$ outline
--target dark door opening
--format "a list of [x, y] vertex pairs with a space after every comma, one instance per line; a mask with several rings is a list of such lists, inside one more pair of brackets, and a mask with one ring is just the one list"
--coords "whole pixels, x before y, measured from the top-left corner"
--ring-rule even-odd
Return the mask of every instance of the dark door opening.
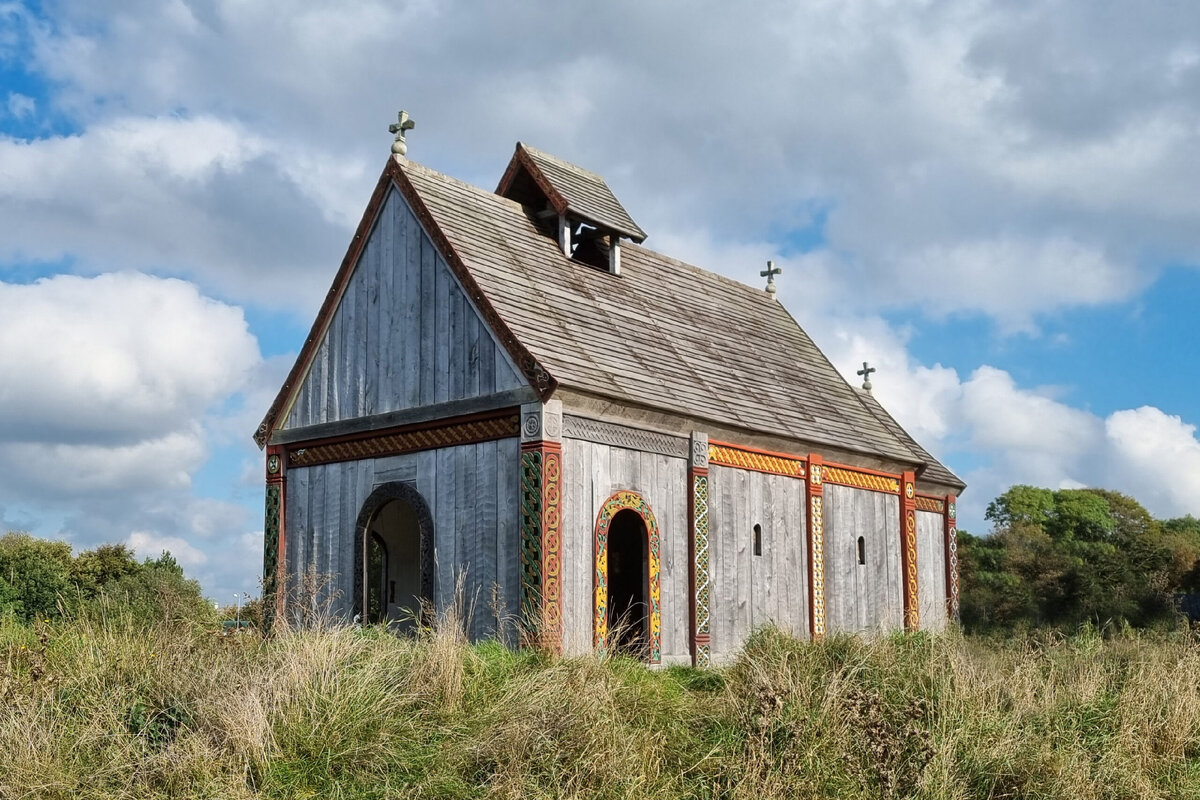
[[386, 625], [393, 630], [404, 632], [413, 630], [422, 611], [420, 530], [416, 515], [411, 505], [403, 500], [393, 500], [381, 506], [371, 520], [366, 531], [367, 541], [364, 550], [365, 562], [362, 567], [365, 573], [364, 587], [366, 616], [369, 623]]
[[648, 537], [644, 522], [637, 512], [626, 509], [617, 513], [610, 524], [607, 544], [608, 578], [608, 627], [610, 644], [619, 652], [638, 658], [648, 657], [649, 621], [648, 588]]

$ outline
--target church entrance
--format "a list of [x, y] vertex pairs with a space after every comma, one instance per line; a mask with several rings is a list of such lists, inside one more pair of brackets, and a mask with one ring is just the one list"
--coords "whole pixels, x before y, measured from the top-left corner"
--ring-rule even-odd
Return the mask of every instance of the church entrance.
[[375, 515], [368, 529], [366, 576], [366, 620], [372, 624], [386, 623], [391, 629], [406, 632], [413, 630], [421, 612], [420, 561], [420, 531], [415, 512], [409, 504], [401, 500], [394, 500], [383, 505]]
[[644, 521], [636, 511], [626, 509], [618, 512], [613, 518], [608, 533], [608, 628], [611, 644], [619, 652], [641, 659], [648, 658], [649, 630], [649, 605], [648, 601], [649, 575], [648, 535]]
[[413, 632], [424, 613], [429, 611], [433, 596], [432, 524], [427, 505], [414, 487], [402, 483], [390, 483], [379, 487], [368, 497], [359, 514], [356, 548], [356, 612], [366, 624], [383, 624], [396, 632]]

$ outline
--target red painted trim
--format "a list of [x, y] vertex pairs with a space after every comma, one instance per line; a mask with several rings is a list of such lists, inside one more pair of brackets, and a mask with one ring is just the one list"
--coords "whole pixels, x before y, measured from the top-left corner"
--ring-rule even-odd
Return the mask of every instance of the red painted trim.
[[279, 421], [280, 414], [292, 401], [310, 367], [360, 256], [388, 192], [393, 185], [399, 190], [488, 326], [522, 373], [544, 402], [552, 396], [558, 383], [517, 339], [487, 298], [395, 158], [389, 158], [336, 276], [298, 357], [254, 437], [260, 447], [264, 447]]
[[[701, 635], [698, 631], [697, 608], [697, 593], [698, 587], [696, 557], [697, 550], [696, 533], [696, 477], [708, 476], [709, 470], [703, 467], [690, 466], [688, 478], [688, 532], [689, 594], [688, 610], [689, 616], [689, 647], [693, 667], [698, 665], [698, 649], [701, 644]], [[710, 638], [710, 634], [704, 634], [705, 641]]]
[[906, 470], [901, 477], [900, 508], [900, 522], [904, 626], [907, 631], [919, 630], [919, 579], [917, 559], [916, 510], [915, 501], [915, 472]]
[[945, 583], [948, 618], [953, 621], [959, 617], [959, 586], [957, 544], [956, 495], [950, 494], [945, 497], [944, 527], [945, 531], [944, 543], [945, 565]]
[[[809, 620], [810, 638], [816, 641], [825, 637], [827, 617], [825, 591], [824, 558], [823, 460], [821, 456], [814, 453], [807, 457], [808, 475], [805, 481], [806, 491], [806, 510], [807, 578], [809, 593]], [[819, 500], [822, 507], [818, 516], [814, 499]], [[820, 559], [819, 576], [816, 561], [819, 554]]]
[[[279, 485], [279, 515], [276, 552], [276, 562], [274, 584], [274, 600], [276, 619], [279, 619], [284, 612], [285, 598], [287, 593], [286, 576], [286, 516], [287, 484], [286, 480], [287, 464], [286, 454], [282, 446], [271, 446], [267, 448], [266, 461], [267, 468], [266, 485]], [[276, 459], [277, 468], [272, 472], [272, 459]]]
[[543, 645], [556, 653], [562, 653], [563, 611], [562, 583], [562, 454], [561, 443], [543, 441], [541, 445], [542, 454], [542, 554]]
[[745, 452], [752, 453], [804, 463], [806, 458], [797, 455], [757, 448], [716, 440], [709, 440], [709, 446], [722, 447]]
[[835, 462], [825, 462], [826, 467], [864, 474], [893, 479], [899, 481], [903, 478], [901, 474], [893, 473], [861, 467], [848, 465]]

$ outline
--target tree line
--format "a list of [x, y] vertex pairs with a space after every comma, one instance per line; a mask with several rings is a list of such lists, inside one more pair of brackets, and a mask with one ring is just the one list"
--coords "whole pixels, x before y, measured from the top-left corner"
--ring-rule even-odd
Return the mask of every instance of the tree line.
[[10, 615], [24, 622], [82, 616], [113, 617], [139, 622], [186, 618], [195, 620], [212, 614], [212, 609], [204, 599], [198, 582], [186, 577], [180, 565], [167, 551], [156, 558], [139, 561], [128, 547], [122, 544], [105, 544], [74, 555], [71, 544], [37, 538], [22, 532], [10, 532], [0, 537], [0, 616]]
[[994, 527], [987, 537], [959, 531], [961, 618], [965, 631], [980, 633], [1051, 627], [1070, 630], [1084, 624], [1147, 627], [1176, 625], [1181, 619], [1177, 601], [1183, 596], [1200, 593], [1200, 520], [1189, 516], [1158, 521], [1135, 499], [1117, 492], [1093, 488], [1053, 490], [1017, 484], [989, 504], [985, 517]]

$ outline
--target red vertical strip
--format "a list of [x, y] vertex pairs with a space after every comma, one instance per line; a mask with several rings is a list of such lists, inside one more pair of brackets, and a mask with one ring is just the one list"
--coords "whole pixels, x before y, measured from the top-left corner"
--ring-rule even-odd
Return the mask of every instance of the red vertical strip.
[[824, 638], [826, 630], [823, 504], [823, 463], [821, 455], [811, 454], [808, 456], [807, 497], [807, 536], [810, 633], [813, 640]]
[[562, 643], [562, 603], [561, 502], [561, 483], [562, 469], [561, 443], [542, 441], [539, 445], [542, 452], [542, 545], [541, 549], [542, 565], [542, 646], [560, 654]]
[[915, 475], [913, 471], [903, 472], [901, 483], [901, 538], [902, 574], [904, 578], [903, 604], [905, 629], [909, 631], [919, 630], [919, 598], [915, 496]]
[[267, 519], [264, 529], [264, 546], [269, 548], [273, 545], [274, 553], [268, 557], [264, 572], [264, 595], [270, 594], [274, 596], [264, 598], [264, 607], [273, 607], [277, 614], [283, 614], [286, 590], [286, 451], [282, 445], [268, 445], [266, 457], [266, 481], [268, 500]]
[[958, 622], [959, 616], [959, 586], [956, 519], [956, 496], [952, 494], [946, 496], [945, 507], [946, 598], [949, 617], [952, 621]]

